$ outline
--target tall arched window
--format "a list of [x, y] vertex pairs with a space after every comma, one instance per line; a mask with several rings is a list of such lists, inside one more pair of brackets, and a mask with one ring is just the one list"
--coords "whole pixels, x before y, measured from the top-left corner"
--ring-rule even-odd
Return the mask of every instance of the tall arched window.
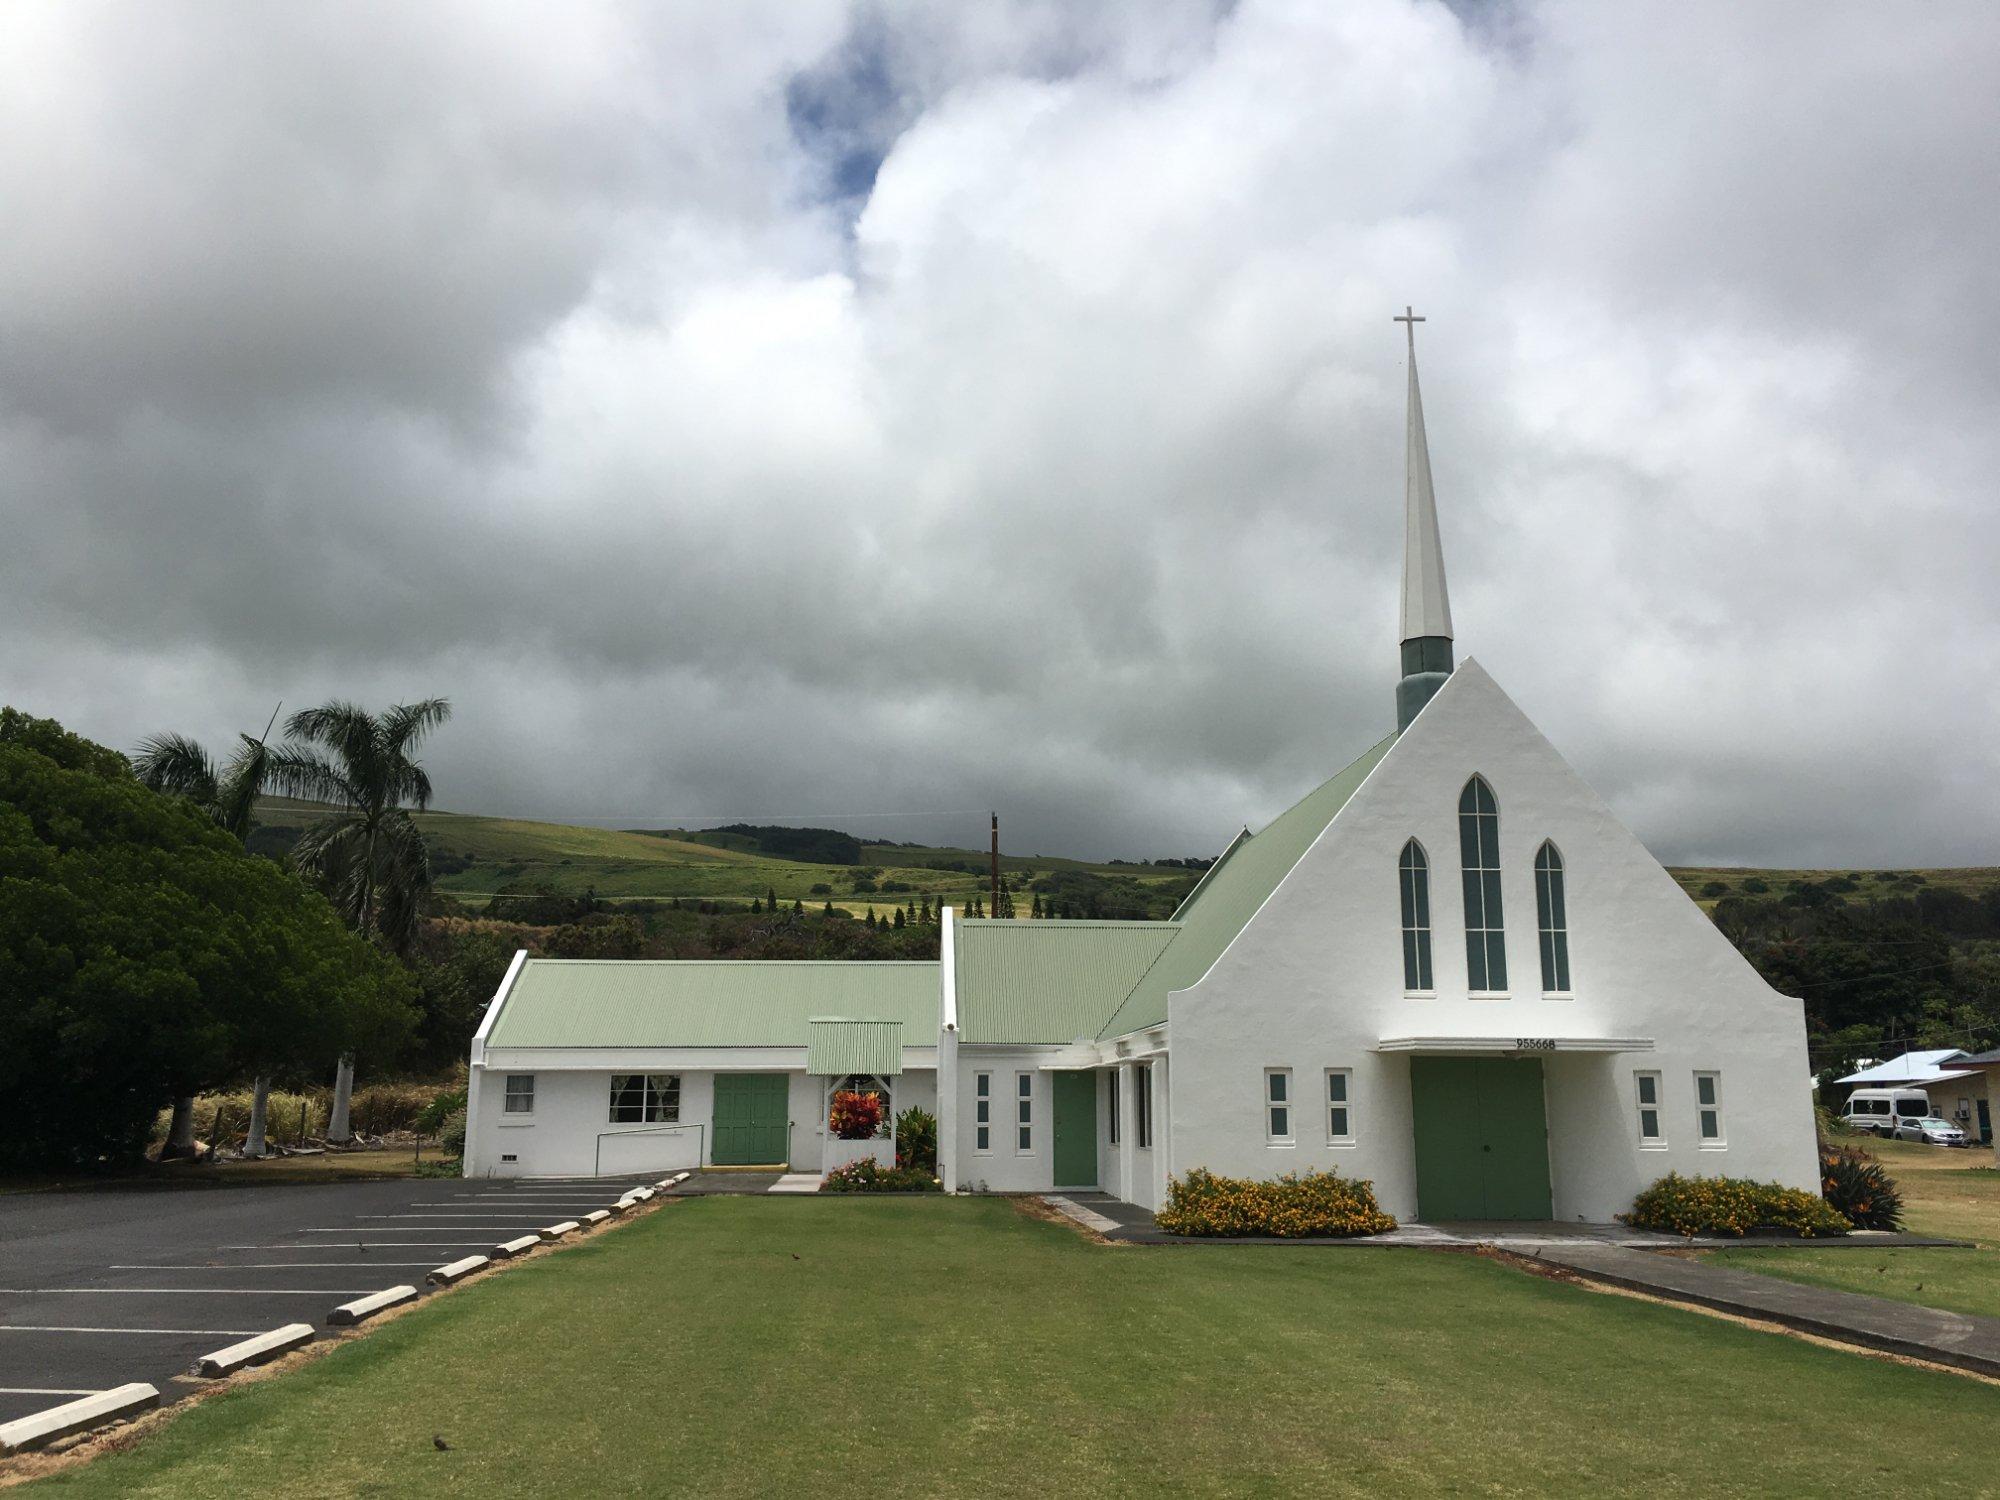
[[1476, 775], [1465, 786], [1458, 804], [1468, 967], [1468, 988], [1475, 992], [1499, 992], [1507, 989], [1496, 800], [1486, 782]]
[[1569, 993], [1570, 985], [1563, 860], [1552, 842], [1544, 842], [1537, 854], [1535, 864], [1542, 984], [1545, 993]]
[[1421, 846], [1413, 838], [1404, 846], [1399, 863], [1403, 954], [1406, 991], [1429, 993], [1433, 988], [1428, 860]]

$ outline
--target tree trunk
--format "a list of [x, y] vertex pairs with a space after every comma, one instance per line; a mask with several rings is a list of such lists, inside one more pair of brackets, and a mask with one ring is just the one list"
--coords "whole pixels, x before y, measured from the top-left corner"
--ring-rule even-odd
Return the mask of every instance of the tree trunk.
[[267, 1154], [267, 1117], [271, 1080], [268, 1075], [260, 1075], [254, 1080], [253, 1097], [244, 1153], [246, 1157], [261, 1158]]
[[345, 1053], [339, 1059], [326, 1139], [331, 1144], [347, 1144], [352, 1138], [350, 1123], [350, 1101], [353, 1084], [354, 1062], [353, 1054]]
[[178, 1096], [173, 1100], [171, 1121], [167, 1138], [161, 1148], [159, 1160], [190, 1159], [196, 1155], [194, 1109], [195, 1102], [193, 1096]]

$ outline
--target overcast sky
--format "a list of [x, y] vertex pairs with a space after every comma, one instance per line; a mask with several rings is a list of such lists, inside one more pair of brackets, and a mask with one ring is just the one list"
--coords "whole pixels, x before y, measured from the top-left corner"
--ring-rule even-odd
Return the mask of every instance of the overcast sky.
[[1135, 856], [1205, 852], [1274, 814], [1392, 728], [1402, 486], [1404, 302], [1413, 302], [1460, 656], [1474, 655], [1666, 861], [1896, 866], [2000, 862], [1995, 660], [2000, 658], [2000, 295], [2000, 9], [1991, 6], [1246, 4], [982, 6], [10, 3], [0, 36], [0, 698], [120, 748], [167, 728], [225, 747], [282, 701], [452, 699], [428, 761], [445, 808], [643, 826], [754, 817], [933, 842], [977, 842], [994, 806], [1012, 851]]

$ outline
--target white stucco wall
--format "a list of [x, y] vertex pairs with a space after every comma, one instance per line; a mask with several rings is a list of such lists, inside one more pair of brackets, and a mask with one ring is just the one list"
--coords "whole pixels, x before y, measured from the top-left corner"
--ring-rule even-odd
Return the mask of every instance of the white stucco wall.
[[[1053, 1187], [1052, 1131], [1053, 1127], [1051, 1077], [1040, 1069], [1064, 1050], [1057, 1048], [1006, 1048], [961, 1044], [957, 1053], [957, 1185], [962, 1190], [998, 1192], [1050, 1191]], [[977, 1150], [977, 1078], [983, 1072], [992, 1076], [991, 1145], [985, 1153]], [[1017, 1150], [1018, 1075], [1030, 1075], [1032, 1110], [1031, 1149], [1025, 1153]]]
[[[789, 1079], [790, 1165], [800, 1171], [820, 1170], [827, 1139], [824, 1110], [828, 1080], [804, 1073], [804, 1047], [783, 1049], [741, 1049], [694, 1067], [657, 1051], [636, 1052], [621, 1061], [614, 1052], [593, 1053], [585, 1066], [544, 1053], [514, 1054], [490, 1049], [472, 1071], [477, 1088], [469, 1092], [466, 1172], [468, 1176], [608, 1175], [698, 1167], [712, 1144], [714, 1081], [717, 1072], [787, 1073]], [[648, 1125], [615, 1125], [609, 1122], [610, 1079], [614, 1073], [678, 1073], [681, 1080], [679, 1118], [674, 1131]], [[914, 1068], [891, 1080], [893, 1108], [937, 1108], [933, 1055], [924, 1048], [925, 1068]], [[531, 1115], [504, 1113], [505, 1074], [530, 1072], [536, 1077], [535, 1108]]]
[[[1262, 1178], [1317, 1165], [1373, 1180], [1383, 1208], [1405, 1220], [1417, 1216], [1408, 1055], [1377, 1051], [1382, 1039], [1409, 1036], [1652, 1037], [1655, 1051], [1545, 1058], [1554, 1215], [1599, 1223], [1628, 1208], [1636, 1190], [1668, 1171], [1773, 1179], [1816, 1190], [1817, 1171], [1802, 1002], [1774, 993], [1475, 662], [1461, 666], [1203, 980], [1171, 998], [1173, 1166]], [[1497, 797], [1510, 992], [1503, 998], [1468, 996], [1457, 822], [1460, 789], [1478, 772]], [[1404, 996], [1397, 863], [1405, 841], [1414, 835], [1430, 856], [1435, 996]], [[1533, 863], [1543, 839], [1554, 839], [1565, 863], [1573, 998], [1545, 998], [1541, 992]], [[1298, 1117], [1289, 1148], [1267, 1143], [1262, 1103], [1266, 1068], [1292, 1068]], [[1325, 1068], [1351, 1068], [1355, 1143], [1329, 1144], [1322, 1105]], [[1720, 1072], [1726, 1145], [1706, 1150], [1696, 1142], [1694, 1071]], [[1633, 1070], [1659, 1072], [1667, 1145], [1643, 1150], [1638, 1143]]]

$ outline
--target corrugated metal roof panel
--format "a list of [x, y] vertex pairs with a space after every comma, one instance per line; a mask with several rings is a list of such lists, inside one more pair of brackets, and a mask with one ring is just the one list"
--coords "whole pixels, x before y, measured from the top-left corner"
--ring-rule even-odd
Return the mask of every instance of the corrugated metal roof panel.
[[902, 1061], [902, 1025], [900, 1021], [836, 1018], [814, 1018], [810, 1020], [806, 1071], [810, 1074], [836, 1078], [855, 1073], [888, 1077], [900, 1074]]
[[811, 1018], [846, 1015], [905, 1022], [913, 1045], [934, 1045], [939, 1025], [940, 973], [937, 962], [572, 960], [535, 958], [524, 965], [488, 1038], [488, 1047], [623, 1047], [806, 1046]]
[[1062, 1044], [1094, 1036], [1178, 930], [1173, 922], [1021, 921], [1002, 919], [960, 919], [955, 930], [957, 996], [962, 1040], [975, 1044]]
[[1396, 736], [1389, 736], [1250, 838], [1237, 840], [1177, 915], [1178, 934], [1097, 1034], [1111, 1039], [1167, 1020], [1169, 994], [1198, 982], [1337, 814], [1393, 744]]

